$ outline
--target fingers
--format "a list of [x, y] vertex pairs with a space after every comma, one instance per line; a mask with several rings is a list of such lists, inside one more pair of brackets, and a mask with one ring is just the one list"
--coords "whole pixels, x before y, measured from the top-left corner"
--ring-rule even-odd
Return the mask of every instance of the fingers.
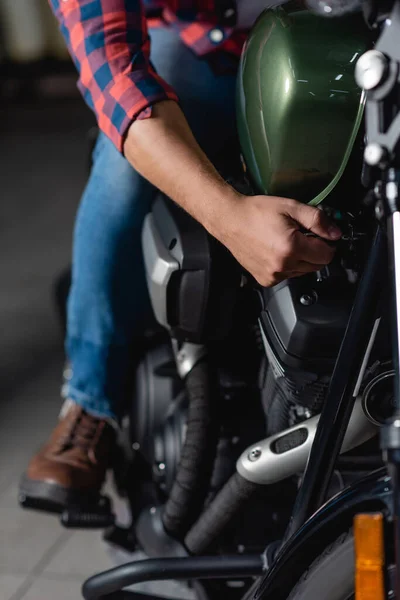
[[295, 266], [294, 271], [288, 271], [285, 273], [281, 273], [279, 277], [279, 281], [284, 281], [284, 280], [302, 276], [310, 273], [317, 272], [321, 270], [321, 265], [309, 263], [304, 261], [299, 261]]
[[341, 231], [335, 224], [330, 221], [322, 210], [297, 202], [293, 201], [288, 204], [288, 210], [290, 217], [296, 221], [306, 229], [325, 239], [334, 241], [340, 239], [341, 235]]
[[[275, 285], [285, 279], [317, 271], [331, 262], [336, 250], [326, 242], [337, 240], [342, 236], [340, 230], [330, 222], [322, 211], [289, 199], [270, 196], [268, 203], [265, 196], [253, 196], [237, 205], [239, 209], [235, 235], [228, 238], [228, 248], [240, 263], [250, 272], [260, 285], [267, 287]], [[304, 229], [314, 235], [306, 235], [302, 233]]]
[[335, 248], [329, 245], [320, 239], [315, 237], [307, 236], [297, 230], [294, 234], [294, 244], [296, 251], [294, 254], [299, 260], [318, 265], [323, 266], [327, 265], [332, 261], [335, 254]]
[[300, 261], [296, 266], [296, 270], [295, 272], [296, 276], [300, 276], [304, 274], [320, 271], [322, 267], [323, 266], [319, 264], [315, 264], [303, 261]]

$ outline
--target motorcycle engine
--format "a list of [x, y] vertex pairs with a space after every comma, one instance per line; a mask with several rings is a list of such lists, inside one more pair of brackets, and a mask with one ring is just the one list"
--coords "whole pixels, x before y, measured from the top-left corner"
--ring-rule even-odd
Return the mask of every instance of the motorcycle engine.
[[261, 384], [264, 410], [266, 414], [269, 434], [273, 434], [320, 413], [340, 346], [348, 321], [354, 297], [354, 287], [343, 269], [338, 268], [337, 272], [329, 271], [286, 281], [272, 288], [263, 290], [262, 297], [263, 309], [259, 320], [263, 344], [267, 360], [263, 371]]
[[[144, 356], [136, 372], [134, 396], [135, 401], [131, 403], [130, 430], [130, 438], [133, 449], [146, 469], [145, 477], [156, 491], [156, 499], [163, 502], [169, 494], [175, 479], [186, 432], [188, 401], [184, 384], [177, 372], [175, 361], [170, 343], [167, 342], [149, 350]], [[251, 390], [251, 399], [248, 377], [253, 383], [256, 379], [256, 373], [243, 373], [243, 364], [232, 364], [227, 368], [225, 362], [230, 363], [229, 352], [240, 358], [245, 342], [242, 336], [235, 335], [235, 340], [228, 341], [229, 350], [225, 349], [224, 356], [218, 370], [218, 382], [221, 411], [224, 415], [216, 456], [216, 460], [209, 491], [212, 496], [225, 482], [234, 471], [236, 460], [243, 450], [257, 437], [264, 437], [265, 431], [257, 390]], [[246, 421], [240, 418], [243, 402], [247, 402]], [[249, 348], [246, 354], [251, 364], [256, 361]], [[246, 343], [254, 345], [254, 337], [250, 330]], [[255, 349], [257, 357], [259, 352]]]
[[167, 494], [171, 488], [174, 480], [184, 438], [187, 410], [187, 401], [182, 382], [178, 376], [170, 343], [166, 342], [149, 350], [144, 356], [136, 372], [135, 391], [135, 401], [131, 404], [130, 437], [133, 449], [137, 452], [148, 469], [148, 474], [160, 492]]

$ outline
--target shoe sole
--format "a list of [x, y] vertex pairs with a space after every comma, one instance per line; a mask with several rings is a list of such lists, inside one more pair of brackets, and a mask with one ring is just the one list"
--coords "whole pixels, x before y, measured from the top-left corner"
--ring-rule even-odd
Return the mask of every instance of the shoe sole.
[[62, 513], [65, 508], [78, 500], [81, 495], [77, 492], [54, 483], [42, 481], [33, 480], [23, 475], [20, 481], [18, 498], [20, 505], [24, 508], [30, 508], [58, 514]]

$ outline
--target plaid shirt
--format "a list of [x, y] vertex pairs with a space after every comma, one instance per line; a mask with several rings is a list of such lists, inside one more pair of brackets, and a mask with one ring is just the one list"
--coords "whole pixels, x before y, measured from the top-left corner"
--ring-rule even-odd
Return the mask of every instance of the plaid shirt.
[[86, 102], [95, 112], [99, 127], [113, 142], [121, 152], [125, 135], [131, 123], [136, 119], [150, 117], [152, 105], [164, 99], [178, 100], [174, 90], [157, 75], [150, 62], [150, 42], [148, 34], [146, 17], [156, 14], [178, 30], [182, 40], [200, 56], [222, 49], [239, 56], [244, 40], [244, 32], [235, 31], [233, 27], [221, 26], [212, 0], [49, 0], [60, 25], [62, 32], [79, 73], [79, 87]]

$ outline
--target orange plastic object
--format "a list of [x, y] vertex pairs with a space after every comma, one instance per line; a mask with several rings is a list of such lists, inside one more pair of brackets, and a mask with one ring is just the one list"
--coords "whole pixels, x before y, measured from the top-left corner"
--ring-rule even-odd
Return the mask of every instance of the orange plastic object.
[[360, 514], [355, 517], [354, 522], [355, 556], [355, 600], [386, 600], [384, 570], [385, 563], [384, 548], [384, 526], [383, 515], [380, 513], [372, 513], [370, 514]]

